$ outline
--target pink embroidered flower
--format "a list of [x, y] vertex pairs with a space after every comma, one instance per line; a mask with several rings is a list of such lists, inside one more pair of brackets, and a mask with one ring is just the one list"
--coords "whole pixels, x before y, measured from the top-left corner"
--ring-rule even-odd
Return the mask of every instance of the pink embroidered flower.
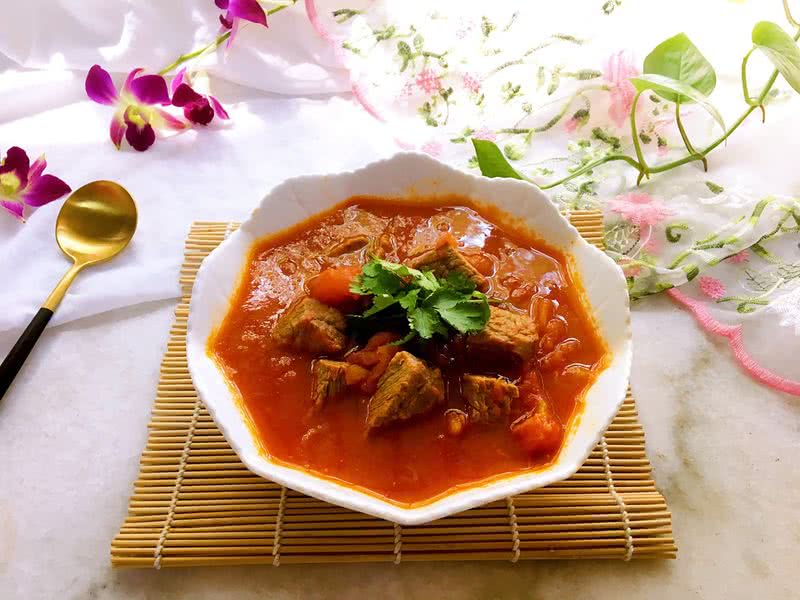
[[610, 118], [618, 127], [622, 127], [629, 115], [636, 91], [629, 78], [637, 76], [641, 73], [633, 64], [632, 58], [628, 52], [621, 51], [610, 56], [603, 67], [603, 76], [610, 89], [610, 104], [608, 113]]
[[610, 210], [620, 215], [625, 219], [638, 226], [650, 226], [658, 224], [666, 218], [672, 215], [672, 210], [655, 200], [648, 193], [632, 192], [631, 193], [620, 195], [608, 201], [608, 206]]
[[643, 249], [652, 255], [656, 255], [660, 253], [663, 246], [660, 237], [651, 231], [647, 240], [643, 245]]
[[434, 157], [439, 157], [441, 154], [443, 149], [440, 143], [432, 140], [424, 144], [421, 148], [422, 151]]
[[479, 78], [469, 73], [465, 73], [462, 78], [462, 82], [465, 88], [472, 93], [476, 93], [480, 92], [482, 83]]
[[641, 274], [642, 270], [643, 270], [641, 265], [630, 262], [620, 264], [624, 274], [627, 277], [636, 277]]
[[723, 283], [718, 279], [708, 276], [703, 276], [699, 278], [699, 284], [701, 292], [708, 297], [713, 299], [718, 300], [724, 296], [726, 291]]
[[427, 94], [431, 94], [440, 90], [442, 86], [440, 77], [432, 68], [426, 68], [419, 72], [415, 79], [417, 86]]
[[750, 251], [745, 249], [731, 256], [726, 259], [735, 264], [740, 264], [748, 261], [750, 257]]
[[490, 141], [494, 142], [497, 137], [495, 132], [488, 128], [484, 126], [475, 131], [471, 136], [474, 139]]
[[569, 133], [573, 133], [578, 127], [579, 121], [573, 117], [564, 122], [564, 129]]
[[171, 101], [165, 79], [161, 75], [149, 74], [141, 75], [142, 69], [136, 68], [130, 72], [121, 90], [117, 91], [109, 73], [98, 65], [93, 65], [86, 76], [85, 83], [85, 90], [90, 99], [97, 103], [116, 107], [110, 126], [110, 137], [117, 149], [121, 147], [123, 136], [136, 151], [145, 151], [155, 142], [157, 129], [163, 126], [178, 130], [188, 126], [185, 122], [173, 116], [157, 106], [169, 105]]
[[403, 85], [398, 93], [398, 99], [403, 100], [409, 98], [413, 95], [414, 91], [414, 83], [411, 81], [406, 81]]
[[69, 192], [70, 188], [64, 181], [50, 174], [43, 174], [46, 167], [46, 160], [42, 155], [31, 164], [27, 153], [21, 148], [15, 146], [8, 149], [5, 158], [0, 160], [0, 206], [21, 221], [24, 221], [24, 206], [37, 207], [42, 206], [59, 198]]
[[577, 129], [587, 123], [589, 119], [589, 111], [585, 109], [580, 109], [573, 114], [573, 116], [564, 123], [564, 129], [569, 133], [573, 133]]

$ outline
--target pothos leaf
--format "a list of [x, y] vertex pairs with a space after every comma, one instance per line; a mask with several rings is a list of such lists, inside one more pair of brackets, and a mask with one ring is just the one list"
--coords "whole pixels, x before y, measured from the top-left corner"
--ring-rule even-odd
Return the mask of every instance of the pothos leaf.
[[705, 95], [686, 83], [667, 77], [655, 74], [644, 74], [638, 77], [631, 78], [630, 81], [639, 92], [650, 90], [661, 96], [666, 98], [669, 94], [679, 95], [681, 98], [686, 97], [699, 104], [712, 116], [723, 129], [725, 129], [724, 121], [720, 113], [710, 102]]
[[[691, 87], [704, 95], [709, 95], [714, 89], [716, 85], [716, 74], [710, 63], [683, 32], [666, 40], [657, 46], [644, 60], [644, 73], [663, 76], [680, 82]], [[688, 103], [695, 101], [693, 97], [686, 95], [674, 93], [674, 90], [661, 88], [652, 90], [657, 94], [668, 101], [678, 101]]]
[[479, 167], [482, 175], [492, 178], [499, 177], [511, 178], [525, 180], [527, 179], [510, 165], [497, 145], [490, 141], [472, 138], [472, 142], [475, 149]]
[[791, 87], [800, 94], [800, 49], [794, 39], [775, 23], [763, 21], [756, 24], [752, 32], [752, 42], [769, 59]]

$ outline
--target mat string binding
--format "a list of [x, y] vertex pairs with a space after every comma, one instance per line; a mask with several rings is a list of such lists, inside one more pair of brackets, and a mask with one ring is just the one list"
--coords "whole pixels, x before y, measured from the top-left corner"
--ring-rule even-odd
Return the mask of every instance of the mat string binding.
[[633, 555], [634, 549], [634, 545], [629, 514], [624, 500], [621, 495], [617, 492], [612, 475], [606, 438], [604, 434], [601, 439], [601, 445], [605, 476], [607, 481], [610, 493], [619, 507], [623, 527], [625, 536], [625, 546], [626, 550], [624, 558], [625, 561], [630, 561]]
[[273, 547], [272, 551], [273, 557], [273, 566], [280, 566], [280, 554], [281, 542], [282, 528], [285, 509], [287, 493], [287, 488], [282, 486], [279, 504], [276, 519], [276, 524], [273, 542]]
[[201, 410], [200, 400], [196, 399], [191, 421], [186, 440], [183, 447], [181, 456], [178, 467], [178, 471], [169, 507], [164, 524], [158, 542], [154, 551], [154, 568], [160, 569], [163, 549], [166, 539], [173, 522], [178, 499], [189, 455], [192, 440]]
[[519, 562], [520, 554], [520, 542], [519, 529], [517, 521], [516, 511], [514, 506], [513, 497], [506, 498], [512, 539], [512, 558], [509, 560], [513, 563]]
[[[176, 477], [176, 481], [171, 498], [169, 507], [164, 524], [154, 551], [154, 568], [160, 569], [163, 549], [174, 519], [178, 499], [191, 447], [192, 440], [196, 429], [201, 410], [201, 406], [199, 398], [195, 400], [194, 408], [186, 440], [184, 443]], [[229, 222], [224, 232], [223, 239], [227, 239], [234, 229], [234, 222]]]
[[402, 526], [396, 523], [394, 525], [394, 564], [397, 565], [401, 563], [402, 557]]

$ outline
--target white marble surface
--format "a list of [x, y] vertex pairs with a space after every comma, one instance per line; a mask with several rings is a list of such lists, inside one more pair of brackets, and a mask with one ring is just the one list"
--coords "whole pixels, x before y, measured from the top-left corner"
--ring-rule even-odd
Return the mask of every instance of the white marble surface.
[[[800, 598], [796, 574], [800, 559], [800, 471], [795, 463], [800, 447], [800, 401], [761, 388], [739, 372], [722, 344], [705, 337], [686, 314], [673, 307], [666, 297], [639, 303], [634, 316], [635, 344], [633, 383], [656, 477], [672, 509], [679, 553], [676, 561], [593, 562], [570, 561], [505, 564], [429, 564], [224, 568], [151, 571], [113, 570], [109, 562], [109, 544], [124, 516], [146, 430], [161, 357], [172, 315], [171, 301], [140, 305], [56, 327], [46, 333], [9, 395], [0, 404], [0, 597], [4, 600], [72, 599], [271, 598], [537, 598], [665, 598]], [[0, 336], [0, 352], [5, 353], [13, 340]], [[783, 348], [788, 362], [797, 349]]]

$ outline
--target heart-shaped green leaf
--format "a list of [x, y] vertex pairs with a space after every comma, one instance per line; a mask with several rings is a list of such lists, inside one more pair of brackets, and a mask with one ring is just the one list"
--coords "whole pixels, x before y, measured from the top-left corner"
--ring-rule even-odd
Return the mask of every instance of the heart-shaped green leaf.
[[513, 168], [508, 162], [502, 152], [497, 145], [490, 141], [472, 138], [472, 142], [475, 149], [479, 167], [483, 176], [492, 178], [497, 177], [502, 177], [518, 179], [527, 179]]
[[752, 40], [754, 45], [763, 52], [794, 90], [800, 93], [800, 49], [791, 36], [775, 23], [763, 21], [756, 24], [752, 32]]
[[687, 84], [668, 77], [654, 74], [644, 74], [639, 77], [631, 78], [630, 81], [639, 92], [650, 90], [661, 96], [666, 98], [669, 93], [676, 97], [685, 97], [699, 104], [708, 111], [721, 127], [725, 129], [724, 121], [720, 113], [710, 102], [705, 95], [693, 87]]
[[[704, 95], [708, 95], [714, 90], [716, 83], [716, 75], [712, 66], [697, 48], [683, 32], [666, 40], [660, 44], [644, 59], [644, 73], [663, 76], [680, 82], [698, 91]], [[662, 88], [658, 89], [653, 88], [654, 92], [668, 101], [678, 101], [688, 103], [695, 101], [691, 96], [675, 93], [671, 90]]]

